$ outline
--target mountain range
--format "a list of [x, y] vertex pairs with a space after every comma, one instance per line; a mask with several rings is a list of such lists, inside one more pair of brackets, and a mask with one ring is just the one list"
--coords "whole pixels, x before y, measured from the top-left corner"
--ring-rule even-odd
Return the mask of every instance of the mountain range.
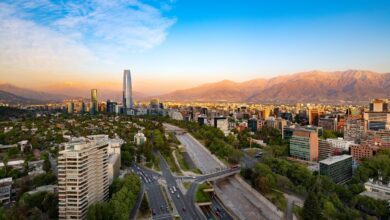
[[0, 89], [0, 103], [6, 103], [14, 105], [15, 104], [41, 104], [45, 103], [41, 100], [39, 100], [31, 99], [19, 96], [16, 95], [8, 92], [2, 91]]
[[328, 103], [360, 102], [367, 101], [371, 98], [390, 98], [390, 73], [383, 74], [370, 71], [356, 70], [330, 72], [316, 71], [305, 72], [279, 76], [268, 79], [256, 79], [239, 83], [227, 80], [211, 83], [188, 89], [175, 91], [171, 93], [160, 96], [160, 100], [179, 101], [202, 101], [200, 102], [215, 101], [244, 102], [253, 103], [286, 103], [305, 102]]
[[[236, 82], [228, 80], [224, 80], [219, 82], [205, 84], [192, 88], [181, 90], [158, 96], [162, 101], [169, 101], [230, 102], [267, 103], [290, 103], [303, 102], [326, 103], [354, 103], [365, 102], [372, 98], [390, 98], [390, 73], [378, 73], [370, 71], [356, 70], [348, 70], [346, 71], [337, 71], [333, 72], [315, 71], [305, 72], [279, 76], [268, 79], [255, 79], [243, 82]], [[0, 99], [14, 103], [23, 103], [30, 104], [40, 102], [58, 102], [65, 99], [78, 97], [89, 98], [90, 90], [85, 87], [66, 87], [54, 89], [50, 89], [50, 92], [45, 92], [22, 88], [9, 84], [0, 84]], [[120, 101], [123, 93], [119, 90], [98, 89], [98, 96], [100, 100], [112, 99]], [[146, 96], [138, 92], [133, 92], [135, 100], [149, 100], [151, 97]]]

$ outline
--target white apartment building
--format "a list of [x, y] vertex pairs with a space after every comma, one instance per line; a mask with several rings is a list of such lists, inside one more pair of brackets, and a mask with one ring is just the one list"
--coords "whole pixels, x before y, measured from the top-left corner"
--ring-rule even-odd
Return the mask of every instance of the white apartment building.
[[134, 142], [137, 146], [145, 144], [147, 139], [143, 133], [141, 132], [137, 132], [139, 133], [135, 134], [134, 138]]
[[390, 183], [386, 184], [382, 183], [382, 179], [380, 177], [378, 181], [374, 181], [374, 180], [370, 178], [364, 185], [366, 191], [365, 191], [360, 194], [363, 195], [379, 200], [387, 200], [389, 203], [389, 207], [390, 205]]
[[1, 204], [6, 204], [10, 203], [11, 195], [11, 189], [13, 181], [12, 182], [12, 177], [8, 177], [10, 178], [6, 178], [0, 179], [0, 200]]
[[218, 117], [214, 117], [214, 127], [218, 128], [226, 135], [230, 134], [229, 133], [229, 126], [228, 119], [225, 117], [222, 116]]
[[86, 139], [75, 142], [65, 143], [64, 150], [59, 152], [58, 163], [58, 181], [59, 203], [59, 219], [85, 219], [88, 207], [93, 204], [99, 201], [102, 201], [108, 198], [109, 189], [108, 168], [108, 141], [103, 139], [94, 140]]
[[347, 141], [342, 138], [329, 138], [325, 140], [329, 143], [330, 143], [333, 148], [342, 149], [344, 151], [348, 151], [350, 146], [354, 144], [354, 141]]

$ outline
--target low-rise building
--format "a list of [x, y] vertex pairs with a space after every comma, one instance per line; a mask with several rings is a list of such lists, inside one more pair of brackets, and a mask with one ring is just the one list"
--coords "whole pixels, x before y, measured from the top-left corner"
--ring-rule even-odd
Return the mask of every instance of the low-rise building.
[[382, 181], [374, 181], [372, 178], [364, 184], [364, 186], [366, 191], [363, 192], [359, 195], [362, 195], [370, 197], [377, 200], [385, 200], [389, 202], [389, 207], [390, 205], [390, 183], [384, 185]]
[[6, 178], [0, 179], [0, 200], [1, 204], [6, 204], [10, 203], [11, 197], [12, 180], [12, 177], [8, 177], [10, 178]]
[[323, 175], [328, 176], [336, 183], [342, 183], [348, 180], [352, 177], [352, 157], [349, 155], [343, 154], [345, 155], [333, 156], [319, 162], [320, 164], [320, 175]]
[[365, 158], [369, 158], [375, 155], [379, 148], [366, 144], [353, 144], [355, 145], [351, 145], [350, 148], [351, 155], [356, 162], [360, 162], [361, 160]]
[[33, 190], [26, 192], [31, 195], [39, 192], [47, 192], [56, 193], [58, 189], [58, 185], [43, 185], [45, 186], [40, 186]]
[[343, 151], [349, 151], [349, 147], [354, 144], [354, 141], [347, 141], [342, 138], [329, 138], [325, 140], [331, 144], [333, 148], [341, 149]]
[[137, 145], [141, 145], [145, 144], [147, 139], [143, 133], [141, 132], [137, 132], [139, 133], [135, 134], [134, 139], [134, 143]]

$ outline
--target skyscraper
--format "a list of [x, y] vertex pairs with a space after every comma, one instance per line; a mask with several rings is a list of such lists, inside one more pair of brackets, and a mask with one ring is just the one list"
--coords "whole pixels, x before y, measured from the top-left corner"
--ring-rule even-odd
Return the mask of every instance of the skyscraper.
[[123, 108], [127, 110], [133, 108], [132, 88], [131, 75], [130, 70], [124, 70], [123, 81]]
[[91, 89], [91, 102], [90, 111], [91, 113], [95, 113], [96, 112], [98, 108], [97, 93], [97, 89]]

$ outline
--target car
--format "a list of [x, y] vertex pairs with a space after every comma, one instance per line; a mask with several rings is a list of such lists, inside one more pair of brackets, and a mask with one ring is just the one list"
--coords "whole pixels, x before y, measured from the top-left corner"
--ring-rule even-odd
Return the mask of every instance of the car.
[[186, 208], [184, 207], [182, 209], [184, 213], [186, 210]]
[[177, 187], [173, 186], [173, 191], [176, 192], [176, 188]]
[[178, 193], [176, 197], [178, 198], [176, 199], [180, 199], [180, 195]]
[[156, 210], [154, 209], [151, 210], [152, 214], [152, 215], [156, 215]]

